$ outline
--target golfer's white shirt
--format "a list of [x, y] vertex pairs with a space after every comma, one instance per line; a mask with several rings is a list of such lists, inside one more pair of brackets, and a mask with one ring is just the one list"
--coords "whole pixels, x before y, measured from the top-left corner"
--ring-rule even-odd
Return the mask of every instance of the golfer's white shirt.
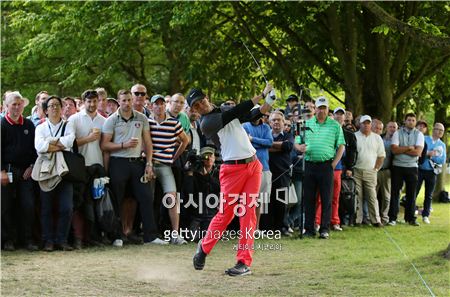
[[247, 134], [238, 119], [234, 119], [226, 125], [221, 129], [217, 133], [219, 137], [221, 145], [221, 156], [224, 161], [245, 159], [251, 157], [255, 155], [256, 151], [252, 145]]

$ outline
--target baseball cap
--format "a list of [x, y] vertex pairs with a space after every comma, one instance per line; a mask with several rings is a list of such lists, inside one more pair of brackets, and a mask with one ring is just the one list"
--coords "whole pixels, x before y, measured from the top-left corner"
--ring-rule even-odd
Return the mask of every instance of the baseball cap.
[[321, 106], [324, 106], [329, 107], [329, 104], [327, 99], [323, 96], [320, 97], [316, 99], [315, 104], [317, 108]]
[[109, 97], [108, 99], [107, 97], [107, 101], [109, 102], [113, 102], [118, 105], [116, 106], [120, 106], [119, 105], [118, 101], [114, 98]]
[[286, 100], [286, 102], [293, 101], [294, 101], [298, 102], [299, 101], [297, 95], [293, 94], [291, 94], [291, 96], [290, 94]]
[[368, 115], [363, 115], [362, 117], [361, 115], [360, 122], [360, 123], [364, 123], [366, 121], [372, 122], [372, 120], [370, 116]]
[[339, 111], [342, 111], [345, 115], [345, 111], [344, 108], [340, 107], [338, 107], [334, 109], [333, 114], [335, 114]]
[[206, 97], [206, 95], [201, 91], [203, 90], [199, 89], [194, 88], [190, 90], [186, 99], [189, 105], [189, 107], [193, 107], [191, 106], [197, 101], [202, 99]]
[[202, 156], [206, 154], [213, 154], [215, 153], [215, 149], [211, 147], [207, 146], [206, 146], [200, 149], [200, 155], [202, 155]]
[[155, 103], [156, 101], [160, 99], [164, 101], [165, 104], [165, 100], [164, 96], [160, 95], [161, 94], [157, 94], [151, 97], [151, 103]]

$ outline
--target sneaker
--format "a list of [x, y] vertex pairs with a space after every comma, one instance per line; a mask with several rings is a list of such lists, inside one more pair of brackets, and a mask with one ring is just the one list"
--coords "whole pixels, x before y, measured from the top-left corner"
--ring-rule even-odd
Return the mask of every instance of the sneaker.
[[179, 245], [186, 245], [187, 243], [187, 242], [184, 238], [179, 235], [177, 235], [173, 237], [170, 240], [170, 244]]
[[390, 226], [395, 226], [396, 225], [396, 221], [389, 221], [388, 224]]
[[112, 246], [117, 247], [122, 247], [123, 245], [123, 240], [121, 239], [117, 239], [113, 241]]
[[343, 231], [343, 230], [340, 226], [339, 224], [336, 224], [332, 226], [332, 230], [335, 231]]
[[329, 239], [329, 233], [327, 232], [321, 232], [319, 238], [322, 239]]
[[193, 265], [196, 271], [197, 270], [201, 270], [203, 269], [205, 265], [205, 261], [207, 254], [203, 251], [202, 246], [202, 240], [200, 240], [197, 245], [197, 248], [193, 258]]
[[283, 227], [281, 230], [281, 235], [288, 237], [291, 237], [292, 235], [293, 234], [289, 232], [287, 228]]
[[238, 262], [235, 266], [227, 270], [224, 272], [230, 276], [241, 276], [250, 275], [251, 273], [251, 271], [248, 266], [241, 262]]
[[290, 233], [294, 233], [294, 230], [290, 227], [289, 226], [287, 231]]
[[157, 238], [152, 241], [146, 242], [143, 243], [146, 245], [165, 245], [169, 244], [169, 242], [162, 240], [158, 238]]
[[430, 224], [430, 221], [428, 217], [426, 216], [422, 218], [423, 223], [428, 224]]

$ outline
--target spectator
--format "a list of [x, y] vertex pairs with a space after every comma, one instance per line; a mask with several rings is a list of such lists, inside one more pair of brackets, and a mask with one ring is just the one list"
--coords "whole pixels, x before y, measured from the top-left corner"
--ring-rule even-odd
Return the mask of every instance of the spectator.
[[427, 122], [423, 120], [418, 120], [420, 121], [417, 121], [416, 125], [416, 129], [418, 129], [424, 136], [428, 134], [427, 133], [428, 126]]
[[287, 103], [286, 107], [284, 111], [284, 115], [287, 116], [290, 112], [292, 115], [293, 110], [298, 104], [299, 100], [297, 96], [298, 95], [293, 94], [289, 95], [285, 102]]
[[[79, 151], [84, 156], [86, 167], [100, 166], [103, 167], [103, 155], [100, 146], [101, 130], [106, 120], [103, 116], [99, 114], [97, 110], [98, 102], [98, 93], [93, 90], [85, 90], [82, 95], [85, 108], [78, 113], [74, 114], [69, 118], [68, 123], [74, 131]], [[78, 191], [75, 188], [74, 203], [73, 225], [74, 233], [74, 247], [78, 249], [82, 248], [84, 230], [88, 230], [91, 239], [96, 239], [95, 228], [95, 224], [94, 207], [90, 192], [92, 184], [89, 183], [82, 185]], [[118, 241], [115, 245], [120, 245]], [[93, 176], [88, 179], [92, 180]], [[91, 173], [91, 170], [86, 171]]]
[[2, 180], [1, 193], [2, 197], [1, 204], [1, 235], [4, 250], [11, 251], [15, 250], [15, 244], [19, 240], [18, 227], [22, 230], [21, 236], [26, 248], [30, 251], [35, 251], [39, 249], [34, 243], [32, 235], [32, 231], [35, 224], [35, 198], [33, 189], [34, 183], [31, 177], [32, 168], [37, 156], [34, 148], [35, 128], [33, 123], [28, 119], [24, 119], [23, 114], [25, 103], [19, 92], [10, 92], [6, 95], [4, 103], [7, 107], [7, 113], [0, 119], [1, 127], [1, 174]]
[[107, 98], [107, 102], [106, 111], [107, 117], [108, 117], [112, 114], [116, 112], [119, 107], [119, 105], [118, 101], [114, 98]]
[[441, 139], [445, 131], [443, 124], [439, 123], [435, 123], [432, 132], [432, 136], [425, 136], [425, 147], [427, 147], [426, 155], [423, 162], [419, 165], [418, 176], [418, 180], [416, 193], [419, 193], [423, 180], [425, 184], [424, 204], [422, 214], [422, 219], [425, 224], [430, 224], [430, 220], [429, 220], [432, 198], [438, 174], [442, 171], [442, 166], [445, 162], [446, 158], [446, 147], [445, 143], [441, 141]]
[[105, 89], [101, 87], [95, 89], [98, 95], [98, 103], [97, 112], [101, 115], [106, 118], [108, 117], [107, 110], [107, 93]]
[[373, 119], [372, 122], [372, 126], [371, 128], [373, 133], [374, 133], [381, 136], [381, 135], [383, 131], [384, 125], [381, 121], [377, 119]]
[[305, 114], [304, 116], [305, 120], [308, 120], [314, 117], [315, 111], [316, 110], [315, 103], [312, 101], [307, 101], [305, 104], [305, 108], [309, 110], [310, 112]]
[[383, 162], [382, 166], [378, 172], [377, 177], [377, 183], [376, 192], [380, 191], [381, 197], [381, 202], [380, 215], [382, 223], [385, 225], [389, 222], [389, 218], [388, 214], [390, 205], [391, 193], [391, 174], [392, 158], [393, 158], [391, 149], [392, 135], [397, 131], [398, 127], [396, 122], [390, 121], [386, 126], [386, 133], [382, 137], [384, 145], [386, 156]]
[[[259, 191], [258, 205], [256, 209], [256, 229], [259, 233], [259, 226], [261, 215], [261, 208], [263, 208], [263, 213], [267, 213], [267, 201], [271, 194], [272, 182], [272, 174], [269, 167], [269, 148], [272, 146], [273, 140], [270, 126], [264, 123], [261, 117], [255, 121], [243, 123], [243, 127], [249, 136], [250, 141], [252, 145], [256, 150], [256, 154], [263, 167], [262, 172], [261, 185]], [[254, 107], [258, 108], [259, 104]]]
[[343, 154], [345, 142], [341, 126], [335, 121], [328, 117], [329, 106], [328, 101], [325, 97], [319, 97], [316, 101], [316, 116], [306, 121], [305, 144], [301, 145], [301, 149], [305, 152], [305, 176], [304, 180], [305, 220], [305, 236], [314, 237], [316, 232], [314, 226], [317, 191], [320, 193], [322, 208], [321, 223], [319, 232], [321, 238], [328, 239], [331, 216], [331, 200], [333, 185], [333, 172], [341, 158]]
[[[149, 131], [148, 119], [142, 114], [133, 110], [131, 107], [132, 96], [130, 91], [126, 90], [119, 90], [118, 95], [119, 109], [106, 120], [102, 129], [101, 149], [110, 153], [110, 160], [108, 165], [111, 188], [116, 200], [116, 211], [121, 214], [121, 219], [123, 219], [122, 204], [127, 184], [131, 185], [131, 190], [134, 198], [138, 200], [144, 235], [144, 244], [168, 244], [156, 236], [156, 227], [154, 219], [153, 204], [153, 192], [152, 185], [146, 181], [153, 179], [152, 148], [152, 144]], [[146, 159], [141, 156], [141, 148], [144, 147]]]
[[291, 133], [292, 127], [292, 121], [289, 119], [285, 119], [284, 122], [284, 130], [282, 130], [286, 133]]
[[[193, 212], [190, 224], [190, 230], [194, 231], [198, 229], [198, 237], [194, 238], [197, 242], [201, 238], [200, 233], [207, 229], [211, 220], [217, 212], [217, 208], [210, 207], [207, 203], [207, 199], [208, 195], [214, 195], [213, 197], [220, 197], [220, 190], [219, 175], [220, 167], [216, 166], [215, 161], [215, 149], [211, 147], [207, 146], [200, 149], [200, 155], [203, 165], [200, 171], [195, 171], [187, 178], [192, 180], [192, 184], [193, 186], [191, 190], [186, 191], [191, 195], [189, 199], [192, 199], [196, 206]], [[213, 203], [217, 202], [217, 207], [219, 200], [214, 201], [210, 198], [208, 203]]]
[[416, 122], [416, 116], [412, 113], [408, 113], [405, 117], [404, 126], [394, 133], [392, 139], [391, 148], [393, 155], [393, 162], [391, 180], [391, 197], [389, 213], [389, 225], [395, 225], [399, 209], [399, 203], [400, 191], [405, 181], [406, 186], [406, 201], [404, 218], [406, 222], [413, 226], [419, 226], [415, 216], [415, 205], [418, 176], [418, 159], [422, 152], [424, 145], [424, 134], [415, 128]]
[[376, 227], [382, 227], [383, 225], [380, 218], [378, 202], [376, 194], [377, 173], [382, 166], [385, 155], [384, 145], [381, 138], [378, 134], [371, 132], [371, 127], [372, 121], [371, 117], [367, 115], [363, 115], [360, 119], [360, 131], [356, 132], [355, 134], [357, 141], [357, 149], [358, 155], [355, 166], [354, 173], [354, 177], [356, 182], [358, 202], [356, 221], [357, 226], [361, 224], [363, 219], [363, 202], [365, 197], [368, 203], [369, 215], [372, 225]]
[[143, 114], [148, 118], [150, 117], [150, 111], [145, 108], [145, 100], [147, 96], [147, 90], [145, 86], [141, 84], [136, 84], [131, 87], [132, 98], [132, 104], [133, 110], [137, 111]]
[[72, 115], [77, 113], [77, 105], [75, 99], [71, 97], [65, 97], [62, 99], [63, 103], [62, 116], [65, 121]]
[[270, 224], [273, 230], [279, 230], [284, 236], [291, 236], [287, 222], [285, 222], [288, 200], [287, 201], [291, 176], [290, 175], [290, 167], [292, 163], [290, 155], [293, 147], [294, 140], [292, 134], [285, 132], [284, 123], [284, 116], [281, 112], [275, 111], [270, 114], [269, 120], [272, 130], [273, 143], [269, 151], [269, 165], [272, 176], [272, 182], [271, 195], [269, 205], [269, 217], [274, 221]]
[[[153, 145], [153, 155], [154, 171], [156, 179], [161, 183], [169, 207], [169, 215], [173, 232], [170, 243], [179, 245], [188, 243], [178, 234], [179, 228], [179, 198], [177, 195], [177, 189], [173, 172], [171, 167], [174, 161], [178, 159], [189, 143], [189, 140], [180, 123], [176, 118], [170, 116], [166, 109], [166, 104], [163, 95], [154, 95], [151, 99], [153, 114], [149, 121], [150, 129], [150, 133]], [[177, 142], [181, 143], [177, 148]], [[172, 107], [175, 105], [172, 101]]]
[[43, 103], [47, 100], [48, 96], [49, 96], [47, 91], [41, 91], [36, 95], [35, 100], [35, 106], [32, 110], [31, 115], [28, 117], [33, 123], [36, 126], [40, 124], [45, 121], [46, 117], [46, 115], [43, 109]]
[[[331, 205], [331, 229], [334, 231], [342, 231], [340, 218], [339, 215], [339, 202], [341, 187], [341, 178], [343, 171], [346, 176], [352, 176], [353, 167], [356, 161], [357, 150], [356, 143], [356, 139], [354, 133], [342, 127], [345, 141], [346, 142], [343, 156], [336, 166], [333, 173], [333, 193]], [[345, 116], [345, 110], [341, 107], [337, 107], [333, 112], [335, 120], [343, 127]], [[315, 223], [317, 227], [321, 225], [321, 200], [319, 195], [317, 206]]]
[[[55, 248], [70, 252], [73, 248], [67, 244], [67, 240], [73, 211], [73, 183], [63, 179], [57, 183], [56, 187], [49, 189], [45, 188], [40, 182], [41, 192], [41, 210], [42, 240], [45, 242], [44, 251], [52, 252]], [[66, 126], [62, 118], [62, 100], [56, 96], [49, 96], [43, 105], [43, 109], [47, 116], [46, 122], [36, 127], [35, 140], [35, 147], [40, 158], [46, 158], [47, 153], [57, 153], [64, 150], [68, 151], [72, 148], [75, 137], [74, 133], [70, 126]], [[55, 199], [58, 203], [59, 207], [57, 212], [56, 229], [54, 225], [55, 219], [55, 215], [52, 210]], [[39, 172], [39, 168], [34, 169]]]

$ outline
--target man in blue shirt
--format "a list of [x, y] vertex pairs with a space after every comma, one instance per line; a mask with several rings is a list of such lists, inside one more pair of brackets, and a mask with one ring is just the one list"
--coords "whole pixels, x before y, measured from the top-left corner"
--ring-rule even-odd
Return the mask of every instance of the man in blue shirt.
[[419, 193], [423, 181], [425, 181], [425, 186], [424, 205], [422, 213], [422, 219], [425, 224], [429, 224], [430, 223], [429, 219], [432, 197], [435, 187], [437, 178], [437, 174], [439, 174], [439, 168], [446, 161], [446, 146], [440, 139], [443, 135], [445, 130], [443, 124], [439, 123], [435, 123], [432, 133], [432, 136], [426, 136], [425, 140], [427, 151], [423, 162], [419, 164], [418, 181], [416, 193]]

